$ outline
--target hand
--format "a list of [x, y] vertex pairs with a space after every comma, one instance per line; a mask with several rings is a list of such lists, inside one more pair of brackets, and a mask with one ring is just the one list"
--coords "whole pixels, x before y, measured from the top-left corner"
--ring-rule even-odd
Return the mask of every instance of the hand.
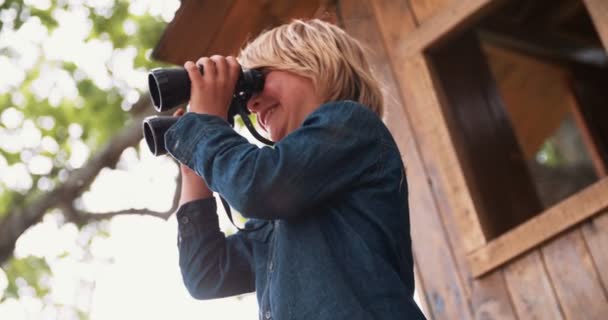
[[[191, 93], [190, 98], [189, 111], [204, 114], [214, 115], [226, 119], [236, 83], [240, 73], [240, 65], [234, 57], [230, 56], [226, 57], [215, 55], [210, 58], [204, 57], [199, 59], [196, 64], [191, 61], [187, 61], [184, 66], [188, 73], [191, 81]], [[201, 74], [197, 65], [204, 67], [204, 74]]]
[[[208, 187], [204, 180], [194, 171], [185, 165], [180, 163], [180, 170], [182, 177], [181, 194], [179, 204], [180, 206], [185, 203], [195, 200], [200, 199], [212, 197], [213, 193]], [[180, 108], [174, 112], [173, 116], [179, 117], [184, 114], [184, 110]]]

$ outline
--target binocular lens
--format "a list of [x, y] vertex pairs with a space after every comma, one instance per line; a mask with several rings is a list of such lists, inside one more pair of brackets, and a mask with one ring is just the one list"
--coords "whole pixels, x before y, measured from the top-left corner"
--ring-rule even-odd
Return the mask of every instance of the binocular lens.
[[144, 136], [149, 149], [154, 156], [158, 156], [163, 155], [167, 153], [164, 140], [164, 135], [168, 130], [180, 117], [168, 116], [152, 116], [144, 119], [143, 126]]
[[148, 76], [148, 81], [150, 93], [155, 109], [159, 112], [167, 111], [179, 105], [187, 102], [190, 96], [191, 84], [189, 77], [186, 70], [182, 68], [171, 68], [167, 69], [155, 69], [150, 72]]
[[[150, 71], [148, 78], [149, 89], [155, 110], [159, 112], [167, 111], [181, 104], [186, 103], [190, 99], [191, 83], [187, 71], [182, 68], [172, 68], [164, 69], [158, 68]], [[143, 120], [143, 131], [146, 142], [151, 152], [156, 156], [162, 155], [167, 153], [166, 147], [164, 141], [164, 133], [180, 118], [171, 116], [151, 116]], [[235, 87], [233, 102], [238, 101], [234, 105], [239, 106], [247, 114], [245, 103], [254, 93], [262, 90], [264, 85], [264, 76], [259, 70], [246, 70], [241, 73]], [[228, 114], [229, 122], [232, 124], [231, 120], [238, 112], [237, 108], [231, 104]]]

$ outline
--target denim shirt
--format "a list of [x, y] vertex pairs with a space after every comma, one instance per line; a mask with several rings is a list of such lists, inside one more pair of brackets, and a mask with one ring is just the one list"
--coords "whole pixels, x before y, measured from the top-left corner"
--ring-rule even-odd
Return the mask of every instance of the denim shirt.
[[179, 262], [185, 285], [195, 299], [211, 299], [256, 291], [261, 319], [383, 319], [425, 319], [413, 299], [414, 285], [406, 178], [399, 151], [391, 135], [380, 119], [368, 108], [352, 101], [325, 103], [308, 116], [300, 127], [271, 147], [257, 147], [235, 132], [225, 120], [215, 116], [187, 113], [165, 134], [166, 149], [178, 160], [197, 172], [212, 190], [223, 196], [233, 208], [249, 219], [246, 226], [261, 228], [252, 232], [242, 232], [226, 237], [219, 229], [214, 198], [193, 201], [182, 205], [177, 212], [179, 231]]

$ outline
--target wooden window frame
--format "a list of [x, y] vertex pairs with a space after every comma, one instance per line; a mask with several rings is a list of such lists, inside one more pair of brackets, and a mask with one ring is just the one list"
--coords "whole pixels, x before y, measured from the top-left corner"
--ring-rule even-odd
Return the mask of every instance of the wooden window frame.
[[[424, 51], [447, 40], [453, 35], [470, 26], [505, 1], [499, 0], [469, 0], [454, 2], [423, 23], [399, 45], [399, 55], [413, 65], [422, 64], [429, 78], [433, 80], [434, 91], [429, 91], [425, 107], [433, 108], [432, 112], [440, 115], [439, 124], [445, 128], [439, 131], [441, 143], [448, 147], [448, 152], [454, 154], [441, 161], [450, 162], [440, 165], [444, 183], [450, 181], [446, 188], [449, 203], [453, 210], [458, 228], [461, 232], [471, 272], [474, 277], [480, 277], [526, 252], [536, 247], [566, 230], [608, 209], [608, 177], [601, 178], [596, 182], [538, 214], [529, 220], [491, 240], [485, 238], [478, 220], [472, 193], [465, 180], [462, 172], [463, 164], [454, 153], [457, 148], [447, 129], [448, 120], [441, 110], [446, 101], [441, 86], [437, 85], [436, 75]], [[608, 2], [603, 0], [582, 0], [591, 17], [605, 49], [608, 48], [608, 20], [603, 18], [608, 16]]]

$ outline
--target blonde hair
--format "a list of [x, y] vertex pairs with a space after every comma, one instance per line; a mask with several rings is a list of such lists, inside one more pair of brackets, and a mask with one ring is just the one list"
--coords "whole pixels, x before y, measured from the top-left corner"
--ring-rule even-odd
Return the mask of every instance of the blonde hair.
[[291, 72], [311, 79], [315, 88], [326, 101], [353, 100], [369, 107], [381, 118], [383, 114], [383, 102], [382, 95], [378, 82], [373, 76], [369, 65], [365, 57], [362, 45], [355, 39], [338, 27], [330, 23], [316, 19], [307, 21], [297, 20], [264, 32], [245, 47], [239, 55], [239, 61], [245, 68], [266, 68]]

